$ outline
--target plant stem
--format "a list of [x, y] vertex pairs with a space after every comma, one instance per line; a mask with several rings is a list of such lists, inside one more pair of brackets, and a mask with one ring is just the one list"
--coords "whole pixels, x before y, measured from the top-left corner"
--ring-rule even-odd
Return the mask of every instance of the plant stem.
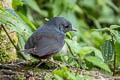
[[[114, 49], [114, 62], [113, 67], [114, 65], [113, 73], [113, 77], [115, 75], [116, 71], [116, 53]], [[114, 42], [114, 37], [111, 33], [112, 41], [113, 45], [115, 45]]]
[[[74, 53], [73, 53], [71, 48], [67, 42], [66, 43], [70, 52], [73, 57], [74, 57]], [[78, 65], [81, 65], [78, 59], [76, 58], [73, 59], [77, 62]], [[80, 66], [79, 67], [78, 69], [77, 67], [76, 76], [79, 70]]]
[[[66, 43], [70, 52], [73, 57], [74, 55], [74, 53], [73, 53], [71, 48], [67, 42]], [[75, 60], [79, 65], [79, 60], [75, 58]]]
[[1, 26], [5, 32], [13, 46], [14, 46], [16, 50], [19, 50], [12, 40], [7, 31], [3, 25], [1, 25]]
[[20, 54], [23, 58], [23, 59], [27, 60], [27, 59], [24, 54], [20, 52], [20, 50], [14, 43], [9, 35], [9, 34], [5, 28], [3, 24], [1, 24], [1, 26], [5, 32], [9, 39], [12, 44], [18, 53], [20, 53]]

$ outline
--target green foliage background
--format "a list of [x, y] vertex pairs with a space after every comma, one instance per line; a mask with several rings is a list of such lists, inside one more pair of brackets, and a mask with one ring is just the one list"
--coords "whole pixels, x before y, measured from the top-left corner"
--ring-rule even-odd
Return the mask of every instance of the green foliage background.
[[[101, 68], [98, 70], [104, 70], [108, 72], [113, 72], [115, 71], [110, 71], [115, 67], [119, 72], [120, 62], [120, 35], [120, 31], [119, 33], [120, 27], [120, 16], [120, 1], [118, 0], [13, 0], [13, 4], [12, 4], [14, 9], [19, 16], [16, 16], [12, 14], [8, 10], [8, 13], [2, 11], [0, 14], [2, 17], [1, 24], [6, 23], [10, 18], [10, 24], [14, 24], [12, 28], [10, 28], [14, 30], [18, 33], [19, 45], [21, 50], [25, 49], [24, 48], [24, 44], [27, 39], [32, 33], [34, 31], [39, 27], [46, 22], [46, 20], [56, 16], [60, 16], [64, 17], [70, 21], [75, 27], [78, 31], [77, 32], [73, 32], [67, 33], [65, 41], [66, 41], [65, 47], [63, 49], [60, 53], [67, 53], [65, 54], [59, 54], [53, 58], [56, 60], [58, 60], [64, 63], [66, 63], [72, 66], [76, 66], [76, 67], [84, 69], [93, 70], [98, 67]], [[7, 18], [2, 14], [9, 16]], [[113, 65], [116, 64], [116, 66]]]

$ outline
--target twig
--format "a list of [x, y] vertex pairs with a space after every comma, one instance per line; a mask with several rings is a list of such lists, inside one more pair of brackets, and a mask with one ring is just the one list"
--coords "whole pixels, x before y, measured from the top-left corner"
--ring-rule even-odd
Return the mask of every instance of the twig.
[[22, 56], [26, 61], [27, 59], [24, 54], [20, 52], [20, 50], [14, 43], [8, 33], [3, 24], [1, 24], [1, 26], [5, 32], [8, 37], [10, 41], [14, 47]]
[[67, 45], [69, 50], [72, 55], [73, 57], [74, 55], [74, 53], [73, 53], [71, 48], [67, 42], [66, 43]]
[[16, 50], [19, 50], [12, 40], [7, 31], [3, 25], [1, 25], [1, 26], [5, 32], [13, 46], [14, 46]]
[[22, 68], [21, 65], [13, 64], [0, 64], [0, 71], [1, 69], [12, 70], [17, 70]]
[[[67, 42], [66, 43], [70, 52], [73, 57], [74, 57], [74, 53], [73, 53], [71, 48]], [[74, 58], [74, 59], [77, 63], [79, 65], [80, 64], [78, 59]], [[76, 74], [77, 76], [77, 74], [79, 70], [80, 69], [77, 69]]]
[[[73, 53], [71, 48], [67, 42], [66, 43], [70, 52], [73, 57], [74, 55], [74, 53]], [[76, 61], [79, 65], [79, 60], [75, 58]]]

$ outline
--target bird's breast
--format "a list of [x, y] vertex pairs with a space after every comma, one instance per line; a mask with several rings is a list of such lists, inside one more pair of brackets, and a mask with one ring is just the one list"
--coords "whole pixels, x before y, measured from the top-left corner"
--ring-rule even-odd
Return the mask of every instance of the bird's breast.
[[64, 43], [65, 35], [63, 35], [59, 34], [57, 37], [57, 41], [59, 44], [61, 50], [64, 45]]

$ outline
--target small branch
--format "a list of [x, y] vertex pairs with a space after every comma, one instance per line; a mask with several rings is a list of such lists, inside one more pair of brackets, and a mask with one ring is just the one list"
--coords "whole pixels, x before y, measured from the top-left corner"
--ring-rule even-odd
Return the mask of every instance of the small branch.
[[113, 76], [115, 76], [116, 70], [116, 52], [114, 52], [114, 67]]
[[21, 53], [19, 48], [15, 45], [8, 33], [4, 26], [5, 25], [1, 25], [1, 26], [5, 32], [9, 39], [12, 44], [18, 53], [20, 53], [21, 56], [26, 60], [28, 60], [23, 53]]
[[[67, 42], [66, 43], [70, 52], [73, 57], [74, 55], [74, 53], [73, 53], [71, 48]], [[75, 58], [75, 60], [79, 65], [79, 60]]]
[[12, 40], [7, 31], [3, 25], [1, 25], [1, 26], [5, 32], [13, 46], [14, 46], [16, 50], [19, 50]]
[[73, 57], [74, 55], [74, 53], [73, 53], [71, 48], [67, 42], [66, 43], [67, 45], [69, 50], [72, 55]]
[[0, 64], [0, 71], [1, 69], [12, 70], [17, 70], [23, 68], [19, 65], [13, 64]]
[[[73, 57], [74, 57], [74, 53], [73, 53], [71, 48], [67, 42], [66, 43], [70, 52]], [[77, 62], [78, 66], [79, 64], [82, 65], [78, 62], [80, 61], [76, 58], [73, 59]], [[78, 69], [77, 67], [76, 76], [79, 70], [80, 67], [80, 65]]]

